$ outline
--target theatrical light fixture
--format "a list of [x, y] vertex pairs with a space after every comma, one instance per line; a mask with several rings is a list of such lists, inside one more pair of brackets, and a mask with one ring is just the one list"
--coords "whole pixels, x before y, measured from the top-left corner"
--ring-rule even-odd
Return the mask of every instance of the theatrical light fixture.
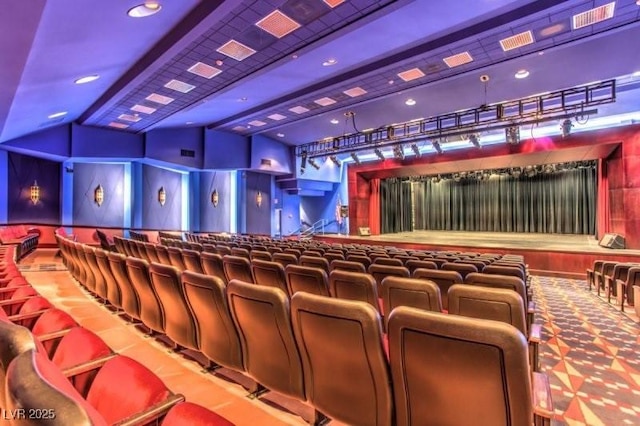
[[374, 151], [374, 152], [379, 159], [383, 161], [385, 160], [385, 157], [383, 153], [379, 148], [375, 148]]
[[320, 168], [320, 166], [316, 163], [315, 159], [311, 158], [313, 159], [308, 159], [308, 164], [309, 164], [317, 170], [321, 169]]
[[481, 150], [482, 146], [480, 143], [479, 136], [477, 133], [473, 133], [468, 136], [469, 140], [470, 143], [475, 147]]
[[103, 187], [99, 184], [98, 185], [94, 190], [94, 200], [95, 204], [99, 207], [101, 206], [104, 200], [104, 191]]
[[387, 134], [387, 139], [390, 140], [394, 138], [395, 134], [395, 129], [393, 126], [389, 126], [386, 128]]
[[332, 155], [328, 157], [335, 165], [339, 167], [341, 166], [341, 162], [337, 157], [336, 155]]
[[35, 205], [39, 202], [40, 198], [40, 188], [36, 180], [34, 180], [34, 181], [30, 188], [30, 198], [33, 204]]
[[307, 162], [307, 154], [305, 151], [302, 155], [301, 159], [300, 174], [304, 174]]
[[161, 186], [158, 191], [158, 201], [161, 206], [164, 206], [166, 202], [167, 194], [163, 186]]
[[505, 129], [505, 135], [506, 141], [508, 144], [515, 145], [519, 144], [520, 140], [520, 131], [518, 126], [512, 126]]
[[566, 138], [566, 137], [570, 136], [573, 125], [570, 119], [566, 119], [562, 122], [561, 126], [562, 138]]
[[100, 78], [100, 76], [96, 74], [92, 75], [90, 75], [76, 79], [74, 82], [76, 84], [84, 84], [95, 81], [96, 80]]
[[432, 145], [438, 154], [443, 154], [444, 151], [443, 150], [438, 140], [433, 140], [431, 141]]
[[360, 163], [360, 161], [356, 152], [353, 152], [350, 154], [352, 159], [354, 160], [355, 164], [359, 165]]
[[412, 106], [416, 105], [416, 103], [415, 99], [411, 98], [410, 98], [406, 100], [405, 103], [408, 106]]
[[404, 160], [404, 153], [403, 148], [401, 145], [397, 145], [393, 147], [393, 153], [395, 158], [399, 160]]
[[530, 73], [529, 72], [529, 71], [525, 69], [522, 69], [517, 72], [514, 75], [516, 79], [523, 79], [528, 77]]
[[48, 115], [49, 120], [50, 119], [53, 119], [65, 116], [69, 112], [65, 111], [61, 111]]
[[416, 157], [420, 157], [421, 155], [420, 150], [417, 144], [416, 145], [415, 143], [411, 145], [411, 148], [414, 153]]

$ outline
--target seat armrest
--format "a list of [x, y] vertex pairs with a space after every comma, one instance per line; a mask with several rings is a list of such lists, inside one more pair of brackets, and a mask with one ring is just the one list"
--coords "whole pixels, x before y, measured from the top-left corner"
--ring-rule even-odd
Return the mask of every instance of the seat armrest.
[[532, 375], [532, 400], [534, 411], [534, 425], [549, 425], [554, 413], [554, 410], [549, 381], [547, 376], [541, 373], [533, 372]]
[[24, 314], [19, 314], [8, 316], [8, 319], [15, 324], [24, 326], [24, 324], [27, 320], [31, 320], [32, 319], [37, 318], [47, 311], [48, 310], [39, 310], [41, 311], [37, 311]]
[[529, 337], [529, 342], [539, 344], [541, 340], [541, 328], [542, 330], [541, 324], [532, 324], [530, 328]]
[[4, 300], [0, 301], [0, 307], [4, 308], [6, 306], [13, 306], [19, 304], [23, 304], [27, 301], [34, 296], [27, 296], [29, 297], [25, 297], [17, 299], [12, 299]]
[[46, 343], [44, 342], [60, 339], [70, 332], [69, 331], [73, 328], [69, 328], [67, 329], [61, 330], [43, 334], [36, 336], [41, 343]]
[[63, 375], [70, 380], [77, 375], [99, 369], [108, 361], [120, 355], [114, 353], [112, 354], [106, 355], [100, 358], [83, 363], [76, 366], [70, 367], [62, 371]]
[[530, 314], [535, 314], [535, 302], [531, 300], [529, 300], [527, 306], [527, 313]]
[[113, 426], [130, 426], [145, 425], [153, 423], [156, 420], [164, 416], [171, 408], [177, 404], [185, 401], [185, 397], [180, 394], [170, 396], [166, 399], [154, 405], [139, 413], [133, 414], [127, 418], [113, 424]]

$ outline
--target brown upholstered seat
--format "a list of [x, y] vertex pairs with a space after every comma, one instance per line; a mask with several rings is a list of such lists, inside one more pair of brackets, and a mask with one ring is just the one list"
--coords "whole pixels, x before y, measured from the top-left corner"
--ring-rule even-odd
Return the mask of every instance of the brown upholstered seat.
[[108, 257], [109, 264], [119, 289], [121, 298], [121, 307], [128, 316], [134, 319], [141, 320], [140, 313], [140, 302], [137, 292], [130, 281], [126, 265], [126, 259], [125, 255], [119, 253], [109, 252]]
[[155, 246], [157, 255], [159, 259], [160, 263], [169, 265], [170, 263], [171, 265], [171, 260], [168, 251], [168, 247], [161, 245], [158, 244]]
[[592, 268], [586, 270], [587, 278], [588, 288], [590, 291], [594, 285], [595, 287], [596, 281], [596, 271], [601, 274], [602, 272], [602, 268], [605, 262], [604, 260], [595, 260]]
[[307, 400], [321, 413], [340, 422], [355, 425], [391, 425], [393, 416], [393, 405], [388, 364], [382, 341], [382, 328], [379, 313], [368, 303], [324, 297], [305, 293], [296, 293], [291, 300], [291, 315], [296, 340], [302, 356]]
[[182, 249], [182, 258], [185, 266], [185, 270], [193, 271], [199, 273], [204, 273], [201, 263], [200, 254], [201, 256], [201, 251], [199, 251], [188, 249]]
[[[0, 319], [0, 383], [4, 384], [6, 373], [10, 363], [20, 354], [29, 350], [33, 350], [37, 347], [33, 336], [27, 328], [14, 324], [8, 320]], [[0, 386], [0, 408], [6, 408], [5, 390], [5, 386]]]
[[506, 425], [529, 425], [545, 418], [547, 425], [553, 413], [553, 407], [549, 396], [550, 390], [544, 376], [533, 373], [534, 390], [527, 357], [527, 342], [523, 335], [513, 326], [495, 321], [475, 319], [429, 312], [407, 307], [399, 307], [391, 313], [388, 324], [390, 359], [393, 380], [397, 426], [430, 424], [439, 425], [471, 425], [480, 423], [493, 426]]
[[165, 333], [171, 340], [181, 346], [194, 350], [198, 350], [198, 330], [186, 300], [183, 287], [181, 281], [181, 273], [175, 266], [152, 263], [149, 268], [149, 272], [154, 290], [162, 307], [165, 317]]
[[184, 271], [186, 268], [182, 256], [182, 249], [175, 247], [168, 247], [167, 250], [169, 257], [170, 261], [170, 265], [176, 267], [180, 271]]
[[399, 306], [408, 306], [429, 311], [442, 312], [442, 305], [440, 289], [437, 284], [428, 279], [409, 278], [390, 276], [382, 280], [380, 297], [382, 298], [384, 312], [387, 319], [392, 310]]
[[368, 269], [372, 262], [370, 258], [368, 256], [364, 255], [358, 255], [349, 254], [346, 258], [347, 261], [357, 262], [363, 264], [365, 267], [365, 269]]
[[435, 263], [431, 261], [427, 260], [408, 260], [405, 264], [405, 265], [409, 270], [411, 274], [417, 269], [421, 268], [424, 269], [438, 269], [438, 265]]
[[378, 294], [376, 281], [371, 275], [367, 273], [338, 270], [334, 270], [329, 275], [329, 287], [331, 296], [335, 298], [360, 301], [371, 304], [375, 309], [379, 311]]
[[288, 293], [292, 296], [299, 291], [325, 296], [329, 296], [328, 275], [323, 269], [297, 265], [288, 265], [285, 269], [285, 273], [288, 290]]
[[454, 262], [448, 262], [442, 265], [441, 270], [449, 270], [458, 272], [462, 276], [463, 280], [469, 273], [478, 272], [478, 268], [475, 265], [467, 263], [463, 263], [459, 261]]
[[231, 255], [231, 248], [225, 245], [216, 245], [216, 251], [220, 256]]
[[640, 266], [635, 266], [630, 268], [627, 274], [626, 280], [622, 281], [622, 280], [617, 281], [617, 287], [616, 300], [623, 312], [625, 308], [625, 304], [629, 306], [635, 306], [636, 313], [640, 317], [640, 308], [639, 304], [635, 303], [636, 297], [640, 295]]
[[243, 371], [242, 351], [238, 334], [230, 314], [225, 283], [218, 277], [185, 271], [181, 278], [187, 302], [199, 332], [200, 351], [209, 359], [215, 363], [239, 371]]
[[302, 266], [313, 267], [323, 269], [328, 275], [329, 271], [329, 262], [325, 258], [317, 256], [302, 255], [299, 259], [299, 265]]
[[604, 281], [605, 287], [604, 289], [609, 303], [611, 300], [611, 296], [617, 299], [617, 280], [626, 281], [628, 273], [631, 267], [636, 266], [635, 264], [625, 263], [619, 263], [615, 265], [611, 275], [606, 275]]
[[416, 269], [413, 274], [413, 278], [422, 278], [430, 280], [437, 284], [440, 289], [442, 304], [442, 308], [447, 311], [448, 308], [448, 290], [452, 285], [463, 282], [461, 275], [455, 271], [449, 271], [426, 269]]
[[256, 382], [267, 388], [300, 400], [305, 400], [303, 373], [301, 358], [293, 333], [291, 321], [288, 295], [280, 289], [272, 286], [264, 286], [233, 280], [228, 284], [227, 293], [230, 309], [242, 346], [244, 369]]
[[288, 291], [286, 281], [286, 277], [284, 268], [281, 264], [276, 262], [257, 259], [254, 259], [251, 263], [251, 267], [255, 284], [278, 288], [288, 295]]
[[224, 268], [222, 258], [223, 257], [216, 253], [205, 252], [201, 252], [200, 257], [201, 263], [204, 274], [217, 277], [221, 279], [224, 283], [228, 283], [224, 272]]
[[404, 266], [404, 264], [402, 260], [401, 259], [384, 257], [378, 257], [373, 260], [373, 264], [379, 265], [398, 266]]
[[330, 264], [330, 272], [334, 270], [342, 270], [354, 272], [366, 273], [366, 268], [362, 263], [350, 261], [342, 260], [333, 260]]
[[223, 266], [227, 282], [229, 282], [234, 279], [247, 282], [253, 282], [253, 277], [251, 271], [251, 265], [248, 257], [244, 257], [229, 255], [222, 257]]
[[231, 256], [233, 256], [242, 257], [246, 259], [250, 259], [250, 253], [248, 248], [234, 247], [235, 248], [231, 248]]
[[293, 254], [289, 253], [285, 253], [283, 252], [281, 253], [274, 253], [272, 256], [274, 262], [278, 262], [279, 263], [284, 267], [291, 264], [293, 265], [297, 265], [298, 263], [298, 257]]
[[120, 310], [122, 307], [122, 301], [120, 288], [112, 272], [108, 258], [108, 253], [112, 253], [101, 249], [96, 249], [95, 254], [96, 261], [103, 278], [106, 288], [106, 299], [114, 306]]
[[514, 266], [495, 265], [497, 264], [486, 265], [483, 271], [484, 274], [489, 274], [504, 275], [515, 276], [521, 279], [526, 282], [526, 276], [524, 271], [518, 267]]
[[156, 245], [150, 242], [144, 242], [143, 245], [145, 250], [147, 254], [147, 258], [148, 258], [150, 262], [161, 263], [160, 259], [156, 251]]
[[250, 257], [251, 261], [256, 260], [272, 261], [272, 254], [267, 251], [259, 250], [255, 250], [255, 249], [250, 252]]
[[87, 250], [93, 250], [93, 248], [83, 245], [85, 244], [75, 243], [77, 244], [76, 248], [81, 264], [84, 274], [82, 274], [82, 278], [84, 278], [84, 282], [81, 282], [87, 290], [88, 290], [92, 293], [96, 294], [96, 277], [89, 263], [88, 257]]
[[149, 272], [149, 265], [146, 260], [130, 257], [126, 259], [127, 270], [131, 282], [138, 296], [140, 303], [140, 318], [145, 326], [154, 331], [161, 333], [165, 333], [165, 316], [160, 302], [151, 283]]
[[411, 276], [409, 271], [407, 267], [401, 266], [395, 266], [372, 263], [368, 268], [368, 273], [372, 275], [377, 282], [378, 290], [378, 294], [382, 293], [380, 287], [381, 286], [382, 280], [388, 276], [407, 277]]

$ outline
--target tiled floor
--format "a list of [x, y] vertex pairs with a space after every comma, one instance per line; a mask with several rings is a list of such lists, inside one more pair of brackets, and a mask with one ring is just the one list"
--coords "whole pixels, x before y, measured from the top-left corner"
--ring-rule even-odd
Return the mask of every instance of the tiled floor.
[[[550, 278], [534, 277], [533, 286], [537, 307], [537, 322], [544, 324], [543, 344], [541, 348], [541, 367], [550, 377], [556, 412], [555, 425], [619, 425], [640, 423], [640, 328], [633, 314], [621, 314], [619, 310], [586, 290], [584, 281]], [[300, 414], [309, 419], [313, 411], [308, 406], [277, 395], [266, 396], [289, 408], [290, 412], [266, 402], [246, 398], [247, 391], [238, 384], [211, 373], [203, 373], [198, 365], [170, 351], [167, 347], [143, 334], [91, 298], [67, 273], [53, 266], [60, 261], [54, 257], [55, 250], [39, 250], [22, 262], [25, 276], [40, 292], [57, 306], [69, 312], [82, 325], [96, 332], [116, 351], [141, 361], [159, 375], [174, 392], [185, 394], [188, 400], [201, 404], [221, 414], [238, 425], [306, 425]], [[41, 263], [49, 266], [40, 268]]]

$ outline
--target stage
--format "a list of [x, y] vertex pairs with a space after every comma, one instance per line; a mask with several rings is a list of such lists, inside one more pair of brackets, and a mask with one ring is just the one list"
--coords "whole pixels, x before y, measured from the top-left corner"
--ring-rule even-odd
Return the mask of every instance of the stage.
[[374, 235], [368, 237], [336, 234], [315, 235], [315, 239], [328, 242], [380, 245], [414, 249], [488, 252], [523, 255], [532, 273], [537, 275], [560, 276], [570, 278], [584, 278], [586, 269], [591, 267], [594, 261], [599, 259], [628, 262], [640, 262], [640, 250], [614, 249], [600, 247], [594, 236], [567, 234], [470, 232], [454, 231], [414, 231], [414, 232]]

